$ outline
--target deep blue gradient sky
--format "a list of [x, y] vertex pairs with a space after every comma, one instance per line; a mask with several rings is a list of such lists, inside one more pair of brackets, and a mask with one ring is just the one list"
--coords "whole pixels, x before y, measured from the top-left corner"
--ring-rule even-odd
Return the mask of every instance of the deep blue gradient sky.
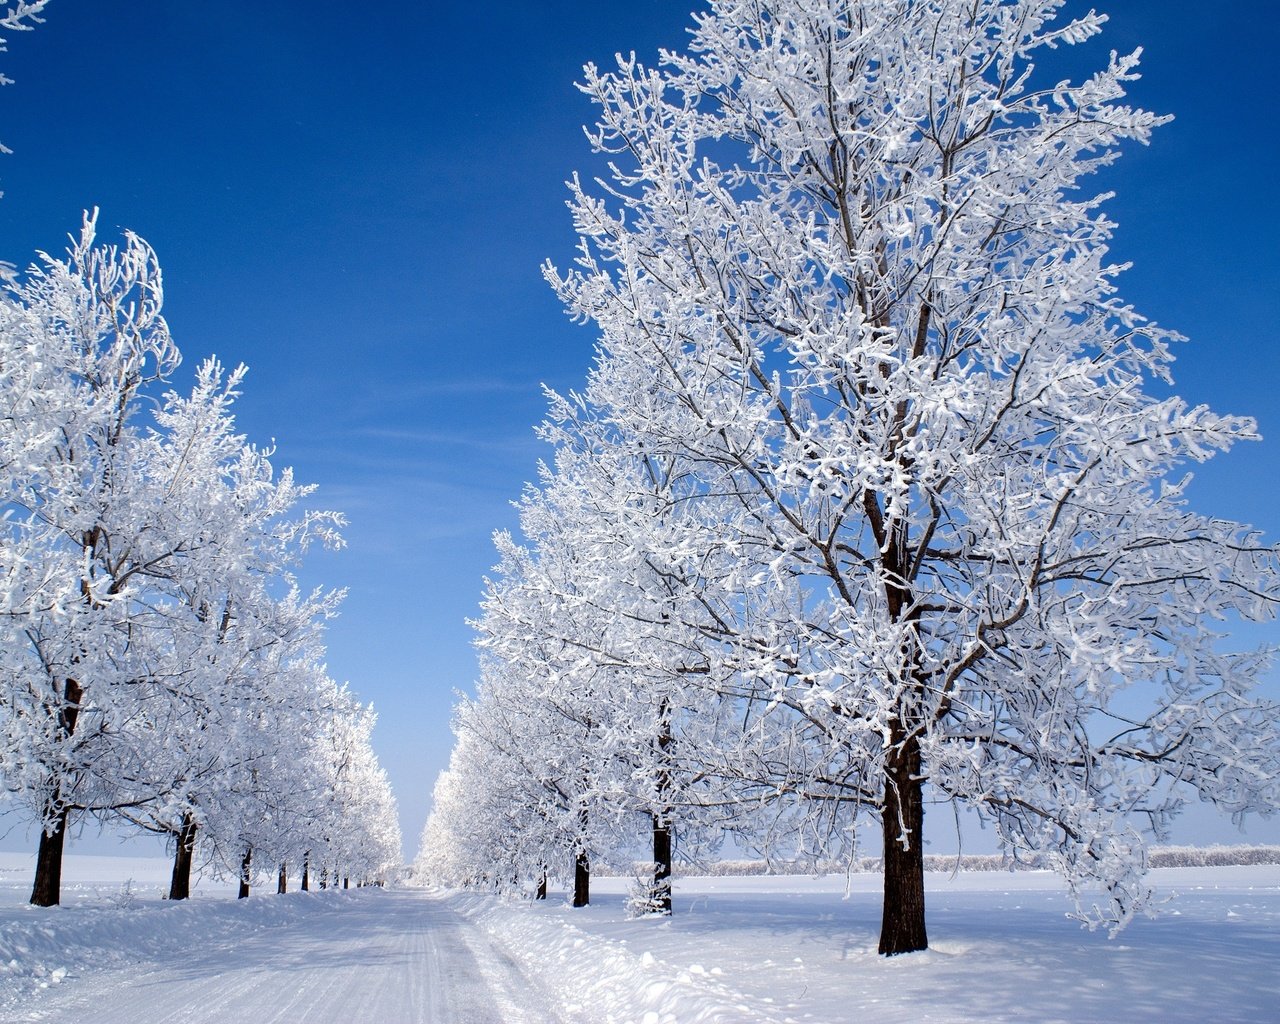
[[[539, 384], [569, 389], [582, 381], [591, 357], [592, 332], [569, 323], [539, 276], [540, 261], [570, 262], [574, 244], [562, 183], [575, 170], [593, 166], [580, 127], [594, 112], [573, 85], [584, 62], [608, 63], [619, 49], [652, 61], [659, 46], [681, 47], [695, 0], [511, 3], [301, 2], [193, 4], [151, 0], [55, 0], [37, 32], [11, 35], [0, 69], [17, 82], [0, 91], [0, 140], [15, 153], [0, 160], [0, 258], [24, 265], [36, 249], [59, 250], [86, 206], [100, 206], [102, 229], [131, 228], [154, 244], [166, 273], [167, 315], [190, 370], [208, 353], [251, 366], [238, 421], [253, 441], [278, 441], [280, 462], [321, 487], [316, 503], [349, 513], [348, 550], [312, 559], [308, 579], [351, 588], [344, 614], [330, 632], [330, 670], [381, 712], [374, 743], [395, 787], [411, 855], [436, 773], [447, 763], [452, 691], [471, 686], [475, 665], [465, 618], [475, 613], [495, 529], [515, 525], [511, 505], [543, 453], [531, 430], [545, 410]], [[1179, 389], [1189, 400], [1256, 416], [1271, 441], [1245, 447], [1199, 473], [1197, 505], [1280, 536], [1275, 483], [1280, 473], [1279, 202], [1270, 20], [1257, 0], [1182, 6], [1162, 0], [1111, 0], [1112, 25], [1100, 43], [1066, 56], [1077, 77], [1104, 63], [1108, 49], [1147, 48], [1134, 101], [1178, 118], [1108, 175], [1119, 258], [1136, 262], [1120, 290], [1139, 310], [1193, 339], [1179, 354]], [[1187, 839], [1232, 839], [1230, 826], [1197, 817]], [[1251, 641], [1280, 637], [1272, 628], [1249, 631]], [[1276, 828], [1253, 828], [1250, 838], [1276, 837]]]

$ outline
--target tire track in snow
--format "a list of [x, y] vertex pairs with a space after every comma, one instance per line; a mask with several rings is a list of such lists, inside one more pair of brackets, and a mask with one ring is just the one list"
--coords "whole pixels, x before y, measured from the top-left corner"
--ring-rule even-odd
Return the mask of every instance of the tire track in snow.
[[237, 941], [173, 951], [173, 955], [129, 970], [75, 971], [59, 991], [43, 993], [22, 1007], [26, 1014], [14, 1020], [43, 1024], [238, 1024], [247, 1020], [260, 1024], [350, 1024], [367, 1021], [397, 1024], [544, 1024], [560, 1018], [537, 986], [475, 926], [425, 891], [398, 890], [347, 897], [295, 924], [252, 931]]

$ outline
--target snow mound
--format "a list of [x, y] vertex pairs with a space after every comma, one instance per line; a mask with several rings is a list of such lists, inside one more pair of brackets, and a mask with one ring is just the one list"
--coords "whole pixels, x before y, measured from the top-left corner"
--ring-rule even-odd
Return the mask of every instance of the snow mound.
[[[694, 963], [683, 967], [667, 962], [650, 950], [633, 951], [625, 940], [614, 940], [587, 932], [554, 916], [532, 912], [527, 904], [509, 903], [489, 896], [454, 892], [444, 897], [455, 911], [479, 925], [531, 974], [538, 974], [541, 980], [560, 1000], [568, 1019], [614, 1024], [784, 1024], [785, 1020], [719, 982], [713, 973]], [[661, 946], [662, 921], [654, 918], [654, 946]]]

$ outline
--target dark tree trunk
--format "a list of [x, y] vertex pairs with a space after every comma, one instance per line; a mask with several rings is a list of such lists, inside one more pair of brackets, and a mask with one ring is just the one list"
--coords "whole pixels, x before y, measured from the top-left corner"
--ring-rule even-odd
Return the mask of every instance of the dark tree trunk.
[[659, 758], [657, 777], [657, 795], [663, 806], [652, 815], [652, 839], [654, 868], [653, 885], [653, 908], [655, 912], [668, 915], [672, 913], [671, 881], [673, 849], [673, 829], [671, 808], [667, 804], [670, 798], [671, 778], [669, 767], [670, 749], [673, 743], [670, 708], [665, 698], [660, 707], [660, 725], [657, 743]]
[[928, 946], [925, 921], [924, 865], [922, 836], [924, 811], [920, 748], [916, 737], [901, 737], [902, 730], [894, 723], [894, 753], [886, 762], [885, 794], [882, 818], [884, 854], [884, 883], [882, 925], [878, 952], [887, 956], [923, 950]]
[[186, 814], [179, 832], [176, 837], [174, 862], [169, 895], [169, 900], [184, 900], [190, 897], [190, 881], [197, 826], [191, 815]]
[[[60, 880], [68, 813], [68, 808], [60, 807], [63, 792], [59, 786], [50, 797], [48, 806], [51, 810], [58, 808], [53, 824], [53, 833], [42, 830], [38, 846], [36, 868], [30, 904], [40, 906], [54, 906], [60, 903]], [[67, 678], [64, 685], [63, 703], [57, 715], [58, 730], [61, 737], [67, 740], [74, 734], [83, 693], [82, 689], [76, 680]]]
[[30, 904], [43, 907], [54, 906], [60, 904], [60, 880], [68, 811], [64, 807], [56, 817], [52, 834], [42, 829], [39, 840], [34, 881]]
[[349, 876], [345, 875], [344, 874], [342, 888], [347, 891], [350, 887], [350, 881]]
[[579, 850], [575, 860], [574, 883], [572, 906], [576, 908], [588, 906], [590, 902], [590, 864], [588, 856], [585, 850]]
[[[893, 621], [905, 627], [902, 668], [904, 677], [911, 682], [910, 696], [898, 697], [900, 703], [889, 723], [889, 745], [884, 766], [884, 796], [882, 814], [884, 865], [883, 909], [879, 953], [889, 956], [923, 950], [928, 947], [925, 919], [923, 840], [923, 774], [919, 735], [913, 727], [917, 701], [923, 706], [925, 686], [920, 676], [920, 608], [914, 599], [910, 581], [913, 561], [907, 526], [900, 519], [889, 528], [882, 558], [887, 609]], [[917, 346], [922, 347], [929, 317], [927, 306], [922, 314]], [[898, 412], [900, 426], [903, 409]]]
[[548, 882], [547, 873], [545, 869], [540, 873], [535, 893], [535, 900], [546, 900], [547, 896]]
[[303, 864], [301, 882], [301, 891], [309, 891], [309, 855], [305, 855]]
[[581, 844], [577, 850], [575, 858], [572, 906], [576, 908], [588, 906], [590, 902], [590, 862], [586, 847], [589, 821], [589, 813], [585, 803], [580, 803], [578, 814]]
[[654, 868], [653, 885], [653, 904], [655, 912], [668, 915], [672, 913], [672, 895], [671, 888], [673, 831], [669, 818], [655, 813], [652, 817], [652, 835]]
[[252, 848], [247, 845], [242, 859], [238, 894], [237, 898], [242, 899], [247, 898], [250, 893], [251, 861], [252, 855]]
[[287, 891], [287, 862], [281, 862], [279, 866], [277, 894], [285, 894]]

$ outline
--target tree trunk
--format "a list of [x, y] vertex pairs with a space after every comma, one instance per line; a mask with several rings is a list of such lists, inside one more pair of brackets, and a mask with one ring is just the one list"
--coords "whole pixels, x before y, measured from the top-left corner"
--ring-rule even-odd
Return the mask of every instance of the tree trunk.
[[548, 880], [547, 873], [544, 868], [540, 873], [535, 893], [535, 900], [547, 900]]
[[[30, 903], [37, 906], [52, 906], [60, 904], [60, 880], [68, 813], [68, 809], [62, 806], [55, 816], [53, 833], [42, 830], [38, 846], [35, 877]], [[64, 684], [63, 703], [57, 715], [58, 731], [63, 739], [69, 740], [74, 733], [83, 692], [76, 680], [68, 678]], [[48, 808], [57, 808], [61, 802], [63, 792], [60, 783], [55, 783], [55, 788], [49, 799]]]
[[287, 891], [287, 862], [281, 862], [279, 866], [277, 894], [285, 894]]
[[174, 861], [169, 896], [169, 900], [184, 900], [190, 897], [190, 881], [197, 826], [191, 814], [187, 812], [184, 816], [182, 827], [176, 837]]
[[920, 676], [920, 606], [915, 603], [909, 579], [912, 560], [907, 526], [899, 519], [890, 529], [883, 557], [886, 605], [893, 622], [906, 627], [902, 666], [903, 676], [911, 682], [910, 696], [899, 696], [899, 705], [889, 721], [889, 743], [884, 766], [884, 796], [882, 812], [884, 887], [879, 953], [890, 956], [926, 949], [923, 837], [924, 816], [922, 762], [919, 735], [912, 727], [913, 705], [923, 702], [924, 684]]
[[892, 739], [896, 740], [885, 766], [885, 793], [882, 817], [884, 860], [883, 908], [879, 953], [889, 956], [926, 949], [928, 945], [925, 924], [924, 868], [922, 833], [924, 811], [920, 748], [916, 737], [901, 738], [902, 728], [894, 722]]
[[672, 913], [672, 894], [671, 889], [673, 830], [668, 817], [654, 813], [652, 817], [652, 836], [654, 869], [652, 897], [655, 912], [668, 915]]
[[53, 834], [43, 829], [40, 834], [33, 888], [30, 904], [43, 907], [54, 906], [60, 904], [60, 880], [68, 811], [64, 807], [55, 818]]
[[574, 884], [572, 906], [576, 908], [588, 906], [590, 902], [590, 863], [586, 847], [589, 821], [589, 813], [585, 803], [580, 802], [578, 816], [580, 831], [580, 845], [576, 853], [574, 872]]
[[350, 881], [349, 876], [345, 875], [344, 874], [342, 888], [347, 891], [350, 887]]
[[309, 855], [304, 855], [304, 859], [302, 871], [301, 886], [301, 891], [309, 891]]
[[576, 908], [588, 906], [590, 902], [590, 864], [588, 856], [585, 850], [579, 850], [575, 860], [574, 883], [572, 906]]
[[673, 840], [672, 812], [669, 805], [671, 786], [671, 776], [669, 768], [670, 749], [673, 743], [670, 708], [664, 697], [660, 707], [657, 746], [658, 750], [657, 795], [662, 806], [652, 814], [652, 840], [654, 869], [652, 895], [654, 911], [660, 914], [670, 915], [672, 911], [671, 877], [672, 871]]
[[243, 899], [249, 897], [250, 886], [252, 847], [246, 846], [244, 855], [242, 859], [238, 895], [237, 899]]

